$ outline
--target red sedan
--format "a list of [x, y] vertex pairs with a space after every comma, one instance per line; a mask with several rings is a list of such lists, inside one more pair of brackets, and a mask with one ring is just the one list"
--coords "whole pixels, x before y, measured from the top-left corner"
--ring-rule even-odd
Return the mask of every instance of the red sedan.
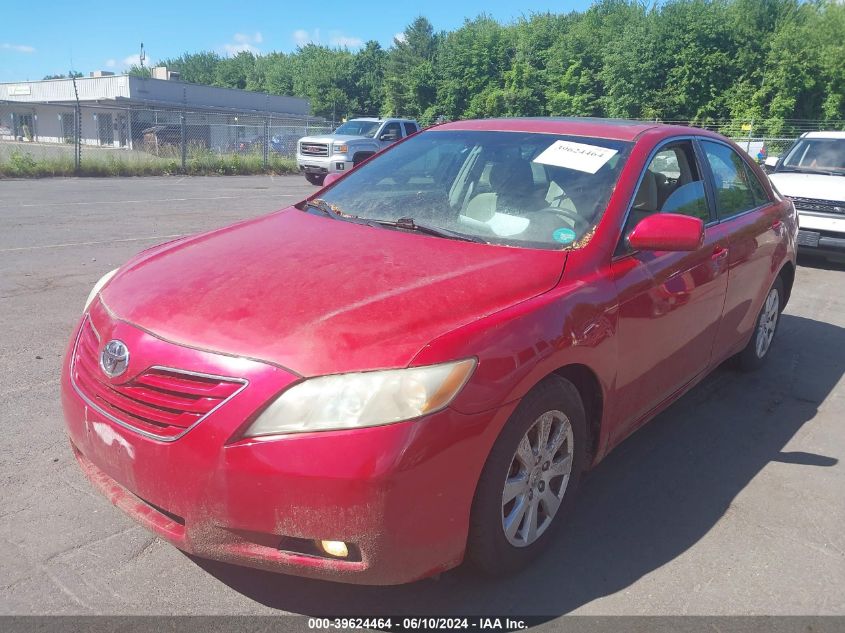
[[315, 197], [266, 216], [148, 249], [97, 283], [70, 343], [61, 383], [71, 445], [86, 475], [119, 508], [175, 546], [199, 556], [292, 574], [358, 583], [399, 584], [441, 572], [469, 559], [488, 572], [507, 572], [527, 563], [545, 547], [567, 515], [581, 476], [625, 438], [732, 356], [746, 370], [765, 361], [794, 280], [797, 218], [792, 204], [772, 189], [760, 169], [734, 143], [707, 131], [656, 124], [569, 119], [506, 119], [448, 123], [417, 133], [328, 184]]

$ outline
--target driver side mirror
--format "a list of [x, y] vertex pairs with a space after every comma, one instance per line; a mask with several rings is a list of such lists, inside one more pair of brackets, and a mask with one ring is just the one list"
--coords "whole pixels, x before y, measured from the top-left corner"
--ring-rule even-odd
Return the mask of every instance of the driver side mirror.
[[380, 135], [379, 139], [383, 141], [393, 141], [397, 139], [397, 136], [395, 132], [387, 132]]
[[684, 215], [669, 213], [655, 213], [642, 219], [628, 236], [628, 243], [632, 249], [644, 251], [695, 251], [702, 246], [704, 238], [704, 223], [700, 218]]

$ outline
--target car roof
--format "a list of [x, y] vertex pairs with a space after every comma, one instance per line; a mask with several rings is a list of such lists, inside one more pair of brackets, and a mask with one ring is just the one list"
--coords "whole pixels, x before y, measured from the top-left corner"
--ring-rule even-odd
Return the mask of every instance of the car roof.
[[347, 121], [347, 122], [354, 121], [370, 121], [377, 122], [390, 121], [411, 122], [415, 122], [411, 119], [392, 117], [356, 117]]
[[517, 118], [504, 118], [458, 121], [437, 125], [434, 130], [477, 130], [529, 132], [592, 137], [626, 141], [633, 141], [647, 131], [656, 130], [668, 136], [679, 134], [694, 134], [708, 136], [716, 136], [706, 130], [684, 126], [631, 120], [581, 117], [519, 117]]
[[833, 139], [845, 139], [845, 131], [817, 131], [815, 132], [809, 132], [804, 135], [804, 138]]

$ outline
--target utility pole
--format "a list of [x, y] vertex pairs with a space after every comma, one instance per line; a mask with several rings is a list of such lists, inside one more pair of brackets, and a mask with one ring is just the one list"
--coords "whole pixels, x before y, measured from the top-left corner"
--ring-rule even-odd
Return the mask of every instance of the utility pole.
[[75, 142], [74, 153], [74, 170], [76, 174], [80, 171], [81, 161], [81, 110], [76, 79], [74, 71], [70, 71], [75, 97], [74, 128], [74, 138]]
[[187, 98], [186, 95], [186, 88], [183, 86], [183, 94], [182, 107], [180, 115], [180, 125], [181, 147], [181, 169], [183, 174], [186, 170], [186, 153], [187, 149], [186, 126], [186, 113], [185, 111]]
[[270, 139], [270, 131], [269, 118], [270, 114], [269, 109], [269, 94], [265, 93], [265, 112], [263, 136], [263, 167], [266, 171], [269, 161]]

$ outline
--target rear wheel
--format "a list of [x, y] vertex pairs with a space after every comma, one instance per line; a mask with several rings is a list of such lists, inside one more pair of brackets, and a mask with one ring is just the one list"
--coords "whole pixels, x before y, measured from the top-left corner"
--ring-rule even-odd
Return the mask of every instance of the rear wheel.
[[570, 506], [586, 461], [586, 418], [582, 401], [576, 388], [567, 380], [554, 376], [543, 381], [523, 399], [497, 440], [482, 471], [473, 505], [467, 550], [469, 558], [481, 569], [492, 574], [506, 573], [521, 568], [537, 557], [548, 544]]
[[310, 173], [306, 172], [305, 176], [308, 182], [314, 185], [318, 186], [322, 186], [325, 179], [325, 174]]
[[757, 319], [756, 327], [751, 339], [743, 351], [739, 353], [738, 358], [739, 367], [745, 371], [755, 370], [763, 364], [769, 353], [776, 331], [782, 307], [784, 303], [784, 287], [782, 279], [778, 277], [768, 293]]

